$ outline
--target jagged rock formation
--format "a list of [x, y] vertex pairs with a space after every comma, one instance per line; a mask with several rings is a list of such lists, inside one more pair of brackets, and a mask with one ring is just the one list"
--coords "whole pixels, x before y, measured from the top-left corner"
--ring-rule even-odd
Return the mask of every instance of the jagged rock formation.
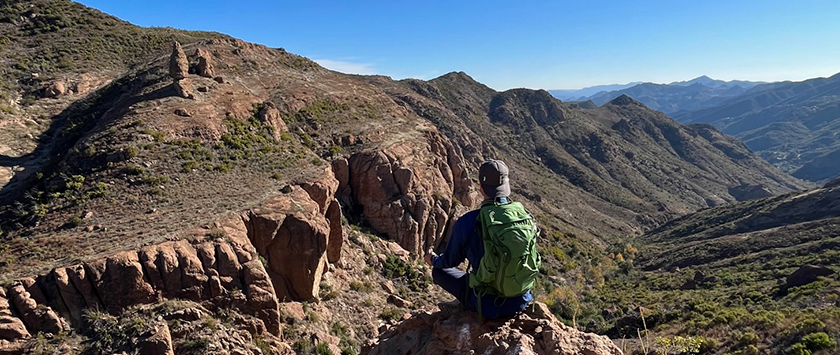
[[381, 335], [378, 342], [362, 353], [373, 355], [428, 354], [541, 354], [584, 355], [621, 355], [621, 351], [609, 338], [579, 331], [563, 324], [556, 319], [544, 304], [537, 302], [521, 314], [511, 319], [490, 321], [478, 324], [476, 313], [466, 311], [447, 316], [441, 312], [437, 313], [420, 312], [414, 314], [402, 323]]
[[265, 122], [274, 128], [273, 132], [275, 139], [280, 139], [281, 135], [281, 132], [287, 132], [288, 130], [285, 122], [281, 116], [280, 112], [275, 104], [271, 102], [266, 102], [264, 106], [260, 110], [257, 117], [260, 121]]
[[408, 141], [399, 143], [380, 150], [360, 152], [346, 160], [339, 159], [332, 162], [339, 180], [338, 197], [350, 205], [357, 204], [361, 206], [364, 219], [376, 230], [387, 235], [408, 251], [418, 255], [430, 247], [436, 247], [441, 242], [457, 208], [455, 201], [467, 206], [473, 206], [478, 200], [477, 193], [469, 180], [466, 165], [449, 142], [437, 133], [428, 132], [422, 142]]
[[[333, 197], [338, 183], [326, 169], [322, 181], [292, 187], [290, 193], [278, 196], [239, 217], [217, 224], [216, 236], [224, 235], [223, 239], [208, 239], [206, 231], [195, 230], [196, 237], [144, 247], [138, 250], [121, 252], [108, 257], [76, 265], [56, 268], [49, 273], [35, 278], [23, 278], [0, 290], [0, 338], [6, 345], [23, 340], [38, 332], [55, 334], [82, 324], [84, 310], [89, 309], [102, 309], [116, 315], [133, 305], [158, 303], [165, 299], [175, 298], [228, 306], [257, 317], [263, 322], [258, 328], [276, 335], [280, 332], [279, 300], [317, 300], [320, 279], [328, 261], [338, 261], [342, 241], [340, 205]], [[261, 256], [269, 269], [263, 267]], [[150, 346], [162, 346], [158, 341]]]
[[[168, 242], [131, 251], [121, 252], [109, 257], [86, 263], [55, 269], [48, 274], [16, 281], [0, 292], [10, 302], [0, 301], [0, 311], [3, 321], [0, 334], [0, 339], [8, 343], [26, 339], [29, 335], [40, 332], [56, 334], [82, 324], [84, 310], [105, 310], [115, 315], [133, 305], [156, 303], [171, 297], [230, 306], [258, 317], [263, 323], [262, 329], [272, 334], [279, 334], [278, 303], [271, 281], [258, 257], [256, 250], [231, 226], [223, 226], [233, 232], [228, 240], [201, 240]], [[244, 293], [237, 293], [233, 291], [242, 289]]]
[[180, 43], [176, 41], [177, 42], [173, 42], [172, 48], [172, 52], [170, 57], [169, 70], [170, 77], [176, 81], [187, 78], [189, 74], [189, 63], [187, 58], [182, 48]]
[[[303, 187], [294, 186], [288, 194], [275, 197], [262, 206], [251, 211], [242, 217], [248, 230], [248, 235], [259, 253], [265, 258], [269, 266], [268, 272], [274, 283], [275, 292], [280, 299], [287, 300], [309, 301], [317, 299], [320, 281], [328, 262], [328, 254], [332, 255], [333, 262], [339, 260], [341, 244], [340, 212], [332, 214], [333, 222], [324, 217], [330, 207], [337, 204], [332, 197], [337, 187], [337, 182], [326, 170], [323, 180], [317, 183], [308, 184]], [[337, 233], [330, 229], [337, 224]]]
[[198, 48], [195, 55], [198, 61], [196, 69], [198, 75], [209, 78], [214, 78], [214, 70], [212, 58], [211, 54], [207, 50], [203, 48]]
[[169, 75], [174, 80], [173, 87], [178, 96], [189, 99], [194, 98], [194, 93], [192, 85], [188, 78], [189, 74], [189, 62], [180, 44], [176, 41], [173, 43], [169, 66]]

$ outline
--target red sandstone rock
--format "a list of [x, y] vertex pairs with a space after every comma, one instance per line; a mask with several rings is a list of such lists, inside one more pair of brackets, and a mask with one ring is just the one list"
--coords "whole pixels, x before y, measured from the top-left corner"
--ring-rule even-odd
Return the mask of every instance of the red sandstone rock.
[[490, 321], [478, 323], [476, 313], [464, 311], [448, 317], [439, 312], [432, 314], [425, 312], [415, 313], [408, 319], [380, 336], [378, 342], [362, 353], [395, 355], [404, 354], [474, 353], [479, 354], [552, 354], [575, 355], [621, 355], [621, 351], [609, 338], [580, 331], [562, 324], [551, 315], [546, 306], [540, 303], [536, 303], [523, 313], [511, 319]]

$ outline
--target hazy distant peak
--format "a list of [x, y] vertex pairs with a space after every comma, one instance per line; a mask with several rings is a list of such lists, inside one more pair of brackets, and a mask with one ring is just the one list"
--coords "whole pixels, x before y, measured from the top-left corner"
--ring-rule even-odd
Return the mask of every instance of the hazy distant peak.
[[628, 94], [622, 94], [609, 102], [608, 104], [610, 105], [619, 106], [630, 106], [628, 105], [644, 106], [643, 104], [627, 95]]

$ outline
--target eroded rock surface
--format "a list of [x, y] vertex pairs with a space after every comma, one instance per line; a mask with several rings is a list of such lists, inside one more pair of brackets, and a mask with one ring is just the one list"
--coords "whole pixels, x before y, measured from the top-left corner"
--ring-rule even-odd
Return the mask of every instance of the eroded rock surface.
[[426, 132], [425, 141], [404, 141], [380, 150], [366, 151], [352, 155], [347, 161], [339, 160], [332, 163], [339, 182], [338, 198], [360, 205], [363, 217], [375, 230], [386, 235], [410, 252], [420, 256], [428, 248], [437, 246], [441, 242], [458, 205], [472, 206], [477, 200], [477, 194], [471, 185], [465, 163], [454, 150], [450, 142], [435, 132]]
[[609, 338], [590, 333], [586, 333], [564, 325], [555, 318], [544, 304], [536, 303], [523, 313], [511, 319], [490, 321], [478, 323], [476, 313], [464, 311], [447, 317], [440, 312], [432, 314], [425, 312], [417, 313], [407, 320], [381, 335], [378, 342], [362, 352], [373, 355], [424, 354], [551, 354], [574, 355], [621, 355], [621, 351]]
[[169, 72], [171, 78], [177, 81], [188, 77], [189, 69], [189, 63], [187, 58], [179, 42], [173, 42], [172, 52], [170, 57]]
[[[217, 303], [254, 315], [265, 325], [260, 327], [272, 334], [279, 334], [278, 300], [274, 293], [273, 285], [255, 250], [251, 245], [234, 241], [235, 239], [247, 240], [245, 236], [232, 236], [230, 240], [182, 240], [145, 247], [140, 250], [121, 252], [111, 256], [82, 264], [58, 268], [45, 275], [17, 280], [5, 288], [0, 288], [0, 346], [7, 347], [13, 343], [22, 341], [39, 332], [56, 334], [70, 329], [70, 324], [81, 325], [84, 309], [101, 309], [115, 315], [134, 305], [158, 303], [164, 299], [189, 299], [202, 302]], [[167, 334], [162, 330], [148, 346], [165, 348]], [[244, 290], [244, 298], [240, 302], [230, 302], [237, 297], [237, 290]]]
[[210, 78], [214, 77], [214, 69], [212, 57], [206, 49], [202, 48], [198, 48], [196, 51], [196, 56], [198, 61], [197, 66], [197, 75], [205, 77]]

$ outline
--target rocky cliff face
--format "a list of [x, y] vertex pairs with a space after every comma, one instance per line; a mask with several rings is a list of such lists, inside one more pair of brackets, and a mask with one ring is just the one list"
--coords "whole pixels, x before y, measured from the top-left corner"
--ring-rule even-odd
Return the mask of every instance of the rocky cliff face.
[[478, 202], [478, 194], [468, 175], [467, 166], [453, 148], [452, 144], [435, 131], [426, 133], [423, 141], [405, 141], [377, 151], [365, 151], [352, 155], [347, 159], [333, 160], [333, 165], [339, 180], [339, 198], [355, 208], [374, 229], [395, 241], [407, 250], [419, 256], [431, 247], [436, 247], [442, 242], [449, 223], [463, 211], [463, 206], [471, 207]]

